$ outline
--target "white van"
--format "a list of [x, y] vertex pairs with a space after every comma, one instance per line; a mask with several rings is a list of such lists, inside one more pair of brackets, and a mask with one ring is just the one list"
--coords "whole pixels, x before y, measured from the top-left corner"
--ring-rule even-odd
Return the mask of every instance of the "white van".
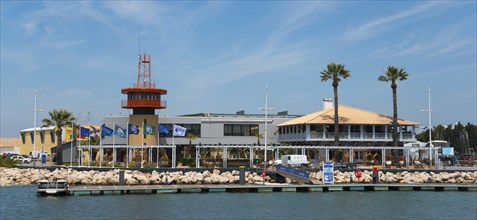
[[308, 165], [307, 155], [283, 155], [281, 158], [281, 164], [285, 166], [295, 166]]

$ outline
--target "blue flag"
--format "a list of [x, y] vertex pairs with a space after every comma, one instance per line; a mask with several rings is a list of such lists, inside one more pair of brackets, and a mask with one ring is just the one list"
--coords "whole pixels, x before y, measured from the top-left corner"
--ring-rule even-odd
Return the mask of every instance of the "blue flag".
[[90, 129], [82, 127], [80, 127], [80, 138], [89, 137], [90, 135]]
[[159, 124], [159, 133], [163, 134], [167, 134], [165, 135], [169, 134], [169, 127], [167, 125]]
[[139, 134], [139, 127], [137, 125], [133, 124], [129, 124], [128, 128], [129, 126], [128, 132], [129, 134], [133, 134], [135, 135]]
[[112, 136], [113, 134], [113, 129], [110, 128], [105, 126], [105, 125], [104, 123], [101, 127], [101, 136]]
[[126, 138], [126, 130], [117, 125], [115, 125], [114, 135], [119, 137]]

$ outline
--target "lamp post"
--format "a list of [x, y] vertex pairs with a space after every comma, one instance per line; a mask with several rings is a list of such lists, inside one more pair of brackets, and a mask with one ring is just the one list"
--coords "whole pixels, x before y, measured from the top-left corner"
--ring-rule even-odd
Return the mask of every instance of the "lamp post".
[[273, 110], [275, 108], [269, 108], [268, 105], [268, 85], [266, 86], [265, 99], [265, 107], [259, 108], [259, 110], [264, 110], [265, 112], [265, 129], [264, 142], [265, 146], [264, 155], [264, 161], [265, 171], [267, 168], [267, 138], [268, 124], [267, 126], [268, 120], [268, 112], [269, 110]]
[[429, 126], [428, 124], [429, 132], [429, 159], [430, 163], [429, 165], [431, 169], [432, 167], [432, 152], [433, 148], [432, 141], [432, 133], [431, 116], [431, 112], [433, 111], [431, 108], [431, 90], [429, 87], [428, 102], [428, 109], [425, 109], [421, 111], [428, 112], [428, 120]]
[[34, 93], [35, 93], [34, 100], [34, 125], [33, 146], [32, 158], [33, 160], [33, 166], [36, 167], [36, 160], [39, 158], [35, 158], [36, 150], [36, 132], [37, 112], [41, 112], [43, 110], [37, 109], [37, 90], [35, 90]]

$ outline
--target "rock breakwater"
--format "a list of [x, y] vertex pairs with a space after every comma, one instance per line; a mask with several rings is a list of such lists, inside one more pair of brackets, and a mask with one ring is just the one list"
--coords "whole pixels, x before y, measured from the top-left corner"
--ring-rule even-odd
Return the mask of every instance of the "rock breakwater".
[[[69, 184], [78, 185], [115, 185], [119, 184], [119, 170], [105, 171], [97, 171], [93, 170], [85, 171], [80, 171], [64, 168], [51, 171], [43, 169], [0, 168], [0, 186], [25, 185], [36, 184], [38, 180], [43, 179], [53, 180], [58, 179], [67, 179]], [[239, 171], [236, 170], [223, 172], [215, 168], [212, 172], [208, 171], [200, 172], [191, 171], [185, 172], [180, 171], [172, 172], [162, 172], [152, 171], [151, 173], [127, 170], [125, 172], [125, 183], [129, 185], [174, 184], [239, 184]], [[408, 182], [423, 183], [429, 182], [436, 183], [461, 184], [477, 184], [477, 171], [473, 172], [454, 172], [450, 173], [446, 172], [435, 173], [405, 171], [396, 173], [384, 172], [379, 171], [379, 178], [381, 183], [410, 183]], [[351, 181], [355, 183], [372, 183], [372, 172], [368, 171], [363, 171], [361, 177], [357, 178], [353, 172], [346, 172], [334, 171], [334, 177], [335, 183], [348, 183]], [[246, 171], [245, 174], [246, 183], [267, 182], [275, 182], [268, 176], [262, 179], [261, 175], [254, 172]], [[323, 172], [310, 172], [310, 178], [316, 179], [322, 181]], [[288, 183], [292, 182], [287, 178]]]

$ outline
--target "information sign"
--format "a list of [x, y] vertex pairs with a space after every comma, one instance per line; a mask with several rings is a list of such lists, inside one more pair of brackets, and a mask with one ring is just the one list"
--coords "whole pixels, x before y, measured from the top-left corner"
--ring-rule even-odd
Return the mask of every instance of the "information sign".
[[325, 162], [323, 165], [323, 183], [326, 184], [334, 184], [334, 165], [330, 162]]

